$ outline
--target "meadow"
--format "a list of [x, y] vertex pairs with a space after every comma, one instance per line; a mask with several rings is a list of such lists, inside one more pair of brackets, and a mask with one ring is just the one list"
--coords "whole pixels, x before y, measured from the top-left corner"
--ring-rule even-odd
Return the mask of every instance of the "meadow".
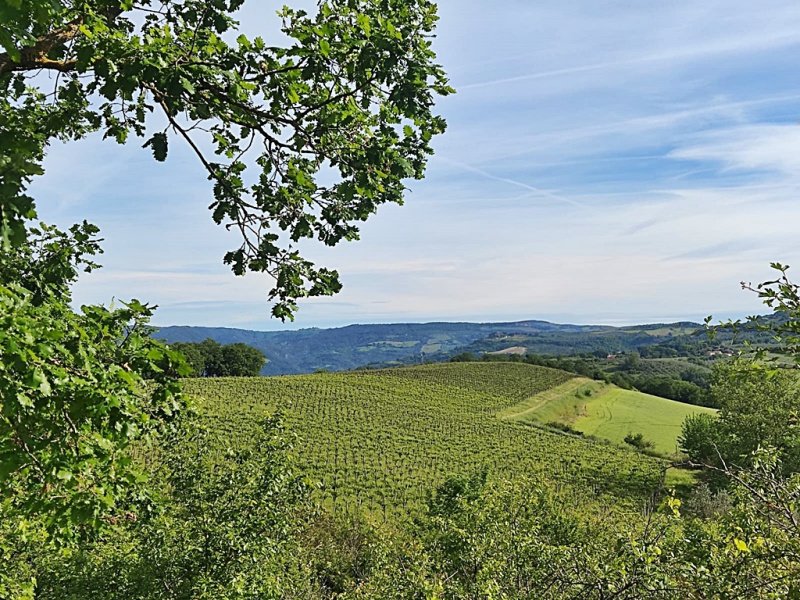
[[297, 435], [296, 460], [315, 485], [317, 499], [331, 510], [364, 513], [384, 518], [411, 514], [425, 502], [428, 493], [451, 475], [470, 475], [485, 468], [490, 478], [517, 473], [543, 477], [567, 494], [589, 498], [610, 495], [633, 510], [640, 510], [662, 485], [666, 462], [622, 447], [530, 426], [526, 423], [498, 418], [500, 412], [574, 379], [572, 374], [549, 368], [509, 363], [454, 363], [376, 371], [272, 377], [188, 380], [187, 390], [196, 397], [199, 412], [216, 436], [222, 453], [227, 447], [249, 443], [257, 418], [279, 411], [290, 431]]
[[581, 377], [577, 377], [524, 400], [519, 404], [508, 407], [499, 414], [501, 418], [516, 422], [559, 423], [568, 425], [579, 432], [621, 444], [628, 434], [642, 433], [645, 439], [653, 443], [655, 451], [667, 455], [677, 453], [677, 441], [683, 420], [690, 414], [705, 413], [714, 414], [713, 409], [691, 405], [631, 390], [624, 390], [613, 385]]

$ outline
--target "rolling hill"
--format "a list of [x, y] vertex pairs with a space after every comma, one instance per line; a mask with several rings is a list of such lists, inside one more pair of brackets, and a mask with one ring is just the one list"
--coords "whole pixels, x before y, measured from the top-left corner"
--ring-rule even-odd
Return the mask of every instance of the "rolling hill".
[[703, 413], [714, 414], [714, 409], [695, 406], [631, 390], [625, 390], [612, 385], [581, 377], [576, 377], [526, 399], [522, 402], [501, 411], [500, 418], [518, 422], [557, 423], [568, 425], [579, 432], [622, 444], [626, 434], [642, 433], [645, 439], [653, 442], [655, 451], [665, 454], [671, 454], [677, 452], [676, 443], [683, 420], [690, 414]]
[[619, 352], [670, 341], [683, 340], [690, 345], [703, 337], [701, 325], [692, 323], [660, 324], [626, 327], [556, 324], [544, 321], [528, 320], [518, 322], [496, 323], [446, 323], [352, 325], [340, 328], [266, 332], [239, 329], [177, 326], [160, 328], [155, 335], [168, 342], [199, 342], [209, 337], [222, 344], [241, 342], [258, 348], [270, 359], [261, 373], [265, 375], [311, 373], [318, 370], [341, 371], [367, 366], [394, 366], [444, 360], [461, 352], [507, 352], [512, 347], [516, 353], [571, 354], [578, 352]]
[[535, 473], [578, 495], [610, 494], [633, 507], [639, 506], [661, 486], [667, 463], [621, 446], [544, 429], [501, 416], [522, 404], [576, 380], [572, 374], [543, 367], [512, 363], [448, 363], [386, 370], [273, 377], [188, 380], [186, 389], [198, 399], [198, 411], [216, 434], [221, 453], [232, 444], [248, 444], [258, 418], [280, 410], [291, 431], [298, 435], [297, 455], [303, 470], [319, 483], [317, 494], [324, 505], [345, 510], [362, 510], [372, 514], [409, 514], [423, 503], [428, 492], [451, 475], [470, 474], [485, 468], [491, 477], [516, 472]]

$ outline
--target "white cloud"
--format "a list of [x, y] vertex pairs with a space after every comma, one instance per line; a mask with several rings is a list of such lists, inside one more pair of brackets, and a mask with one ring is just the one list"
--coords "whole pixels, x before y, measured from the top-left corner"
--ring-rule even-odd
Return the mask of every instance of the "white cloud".
[[[387, 206], [362, 229], [362, 241], [330, 249], [304, 245], [312, 259], [341, 271], [346, 288], [340, 296], [303, 302], [296, 327], [375, 320], [557, 318], [583, 322], [629, 322], [758, 311], [758, 301], [738, 289], [740, 279], [758, 281], [768, 276], [769, 260], [800, 264], [795, 225], [800, 222], [800, 126], [786, 124], [800, 116], [800, 87], [796, 75], [800, 54], [800, 15], [795, 0], [717, 0], [659, 3], [595, 2], [439, 0], [442, 18], [435, 46], [460, 93], [439, 104], [449, 123], [448, 133], [434, 142], [437, 149], [426, 182], [414, 182], [405, 207]], [[237, 239], [209, 222], [210, 188], [195, 160], [174, 144], [167, 164], [154, 164], [143, 149], [93, 141], [54, 150], [48, 160], [48, 173], [36, 187], [44, 216], [63, 224], [85, 217], [100, 223], [108, 240], [104, 269], [80, 281], [76, 297], [84, 302], [137, 296], [163, 305], [158, 322], [271, 327], [265, 295], [272, 282], [262, 276], [233, 277], [219, 261]], [[276, 32], [273, 9], [251, 0], [242, 16], [249, 33]]]
[[747, 170], [776, 171], [795, 181], [800, 181], [800, 124], [753, 124], [739, 127], [710, 132], [698, 137], [687, 145], [669, 153], [671, 158], [701, 161], [711, 161], [719, 163], [728, 169]]

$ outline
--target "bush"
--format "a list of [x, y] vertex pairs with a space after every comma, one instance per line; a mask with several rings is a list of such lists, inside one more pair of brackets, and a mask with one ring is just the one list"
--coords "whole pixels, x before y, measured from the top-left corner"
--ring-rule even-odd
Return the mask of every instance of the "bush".
[[717, 518], [729, 512], [732, 506], [732, 496], [724, 489], [713, 490], [706, 482], [702, 482], [694, 488], [684, 502], [684, 508], [686, 513], [700, 518], [707, 519]]
[[162, 497], [155, 513], [121, 523], [111, 534], [64, 557], [49, 553], [37, 567], [37, 600], [60, 600], [89, 598], [175, 600], [190, 598], [216, 598], [223, 600], [250, 598], [319, 597], [309, 589], [312, 578], [304, 561], [300, 537], [313, 513], [308, 498], [309, 489], [303, 478], [296, 473], [290, 460], [293, 439], [285, 431], [278, 416], [265, 419], [253, 430], [253, 448], [226, 450], [224, 441], [215, 437], [197, 421], [187, 421], [185, 427], [169, 436], [162, 448], [160, 463], [152, 479], [160, 483]]
[[719, 440], [717, 428], [717, 418], [709, 414], [701, 413], [690, 415], [683, 421], [681, 434], [678, 438], [678, 444], [681, 451], [686, 453], [691, 461], [699, 463], [715, 463]]
[[653, 450], [654, 446], [654, 442], [645, 439], [642, 433], [629, 433], [624, 437], [624, 442], [632, 446], [641, 451]]

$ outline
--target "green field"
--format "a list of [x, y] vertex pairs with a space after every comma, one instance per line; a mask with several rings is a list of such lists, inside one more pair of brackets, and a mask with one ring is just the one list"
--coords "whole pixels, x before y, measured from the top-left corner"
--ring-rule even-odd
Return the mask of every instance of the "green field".
[[676, 452], [676, 442], [683, 421], [688, 415], [702, 412], [713, 413], [713, 409], [694, 406], [634, 391], [624, 390], [612, 385], [578, 377], [540, 393], [502, 411], [497, 415], [503, 419], [513, 421], [531, 421], [545, 424], [555, 422], [566, 424], [583, 433], [619, 443], [630, 433], [642, 433], [646, 440], [652, 441], [657, 452], [671, 454]]
[[490, 477], [524, 474], [538, 475], [571, 494], [592, 497], [610, 493], [636, 510], [661, 485], [664, 462], [621, 447], [530, 427], [526, 424], [497, 418], [497, 413], [574, 378], [565, 372], [530, 365], [506, 363], [457, 363], [377, 371], [262, 378], [239, 378], [188, 380], [187, 390], [198, 398], [198, 411], [216, 434], [221, 453], [228, 446], [249, 443], [257, 418], [281, 410], [288, 428], [299, 437], [295, 452], [300, 466], [317, 484], [317, 497], [330, 508], [374, 514], [407, 514], [422, 505], [428, 493], [448, 477], [487, 469]]

